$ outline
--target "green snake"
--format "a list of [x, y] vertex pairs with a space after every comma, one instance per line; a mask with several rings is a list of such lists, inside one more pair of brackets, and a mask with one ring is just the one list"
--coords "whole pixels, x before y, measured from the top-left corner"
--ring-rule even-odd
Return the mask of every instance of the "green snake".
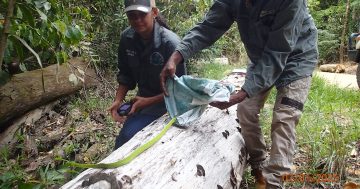
[[176, 117], [175, 117], [171, 119], [171, 120], [161, 131], [161, 132], [149, 141], [146, 143], [137, 148], [130, 154], [126, 157], [118, 161], [112, 163], [108, 163], [88, 164], [84, 164], [78, 163], [71, 161], [67, 162], [65, 165], [73, 167], [88, 168], [100, 168], [105, 169], [116, 168], [124, 165], [127, 164], [140, 154], [152, 146], [158, 141], [162, 138], [162, 137], [173, 124], [176, 120]]

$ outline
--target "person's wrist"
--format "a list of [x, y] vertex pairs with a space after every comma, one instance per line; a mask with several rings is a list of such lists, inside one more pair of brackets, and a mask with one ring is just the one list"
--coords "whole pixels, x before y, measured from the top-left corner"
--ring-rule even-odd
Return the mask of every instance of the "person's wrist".
[[246, 89], [245, 91], [242, 87], [240, 91], [241, 92], [245, 93], [246, 97], [250, 98], [249, 97], [249, 96], [247, 92], [246, 93]]
[[230, 101], [231, 104], [235, 104], [239, 103], [245, 99], [247, 94], [247, 93], [243, 91], [239, 91], [239, 92], [233, 95]]
[[121, 100], [115, 100], [113, 103], [113, 105], [120, 105], [121, 104]]
[[173, 61], [175, 64], [176, 65], [177, 65], [183, 61], [183, 59], [182, 55], [179, 51], [175, 51], [174, 55], [173, 59], [174, 57]]

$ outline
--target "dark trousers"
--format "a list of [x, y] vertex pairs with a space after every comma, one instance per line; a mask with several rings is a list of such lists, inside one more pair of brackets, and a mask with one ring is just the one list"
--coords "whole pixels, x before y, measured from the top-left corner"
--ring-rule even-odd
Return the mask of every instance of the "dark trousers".
[[150, 115], [138, 113], [139, 114], [135, 114], [129, 117], [128, 118], [123, 125], [123, 127], [120, 132], [116, 139], [114, 150], [115, 150], [120, 147], [128, 141], [138, 132], [144, 128], [148, 125], [155, 120], [161, 116]]

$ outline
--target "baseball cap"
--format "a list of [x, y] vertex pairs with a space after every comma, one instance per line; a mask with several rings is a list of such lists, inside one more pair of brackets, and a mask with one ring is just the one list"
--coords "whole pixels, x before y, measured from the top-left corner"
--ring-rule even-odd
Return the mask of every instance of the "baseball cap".
[[125, 12], [131, 11], [135, 10], [147, 13], [151, 11], [153, 6], [154, 8], [155, 6], [155, 0], [125, 0]]

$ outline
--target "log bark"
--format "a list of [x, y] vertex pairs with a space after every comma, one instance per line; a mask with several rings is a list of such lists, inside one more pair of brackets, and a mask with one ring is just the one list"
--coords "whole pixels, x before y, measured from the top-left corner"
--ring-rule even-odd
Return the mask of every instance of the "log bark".
[[[62, 186], [63, 189], [86, 188], [128, 188], [137, 189], [169, 188], [173, 189], [182, 188], [186, 189], [191, 188], [203, 189], [214, 188], [239, 188], [247, 156], [239, 125], [236, 120], [236, 106], [232, 106], [228, 111], [209, 107], [203, 115], [188, 128], [186, 129], [173, 126], [168, 131], [163, 138], [146, 151], [141, 154], [128, 164], [114, 169], [88, 169], [83, 172], [74, 179]], [[130, 153], [137, 147], [148, 141], [160, 132], [170, 119], [166, 114], [154, 122], [138, 133], [127, 143], [109, 155], [102, 163], [108, 163], [117, 161]]]
[[[9, 82], [2, 86], [0, 86], [0, 130], [4, 130], [6, 126], [11, 124], [11, 120], [22, 115], [28, 111], [63, 96], [71, 94], [84, 87], [89, 87], [97, 85], [95, 70], [86, 67], [89, 65], [81, 58], [74, 58], [67, 63], [59, 66], [55, 65], [47, 67], [42, 70], [36, 70], [14, 75]], [[79, 84], [75, 84], [68, 79], [70, 75], [74, 76], [77, 80]], [[44, 76], [44, 86], [43, 88], [42, 76], [42, 72]]]

